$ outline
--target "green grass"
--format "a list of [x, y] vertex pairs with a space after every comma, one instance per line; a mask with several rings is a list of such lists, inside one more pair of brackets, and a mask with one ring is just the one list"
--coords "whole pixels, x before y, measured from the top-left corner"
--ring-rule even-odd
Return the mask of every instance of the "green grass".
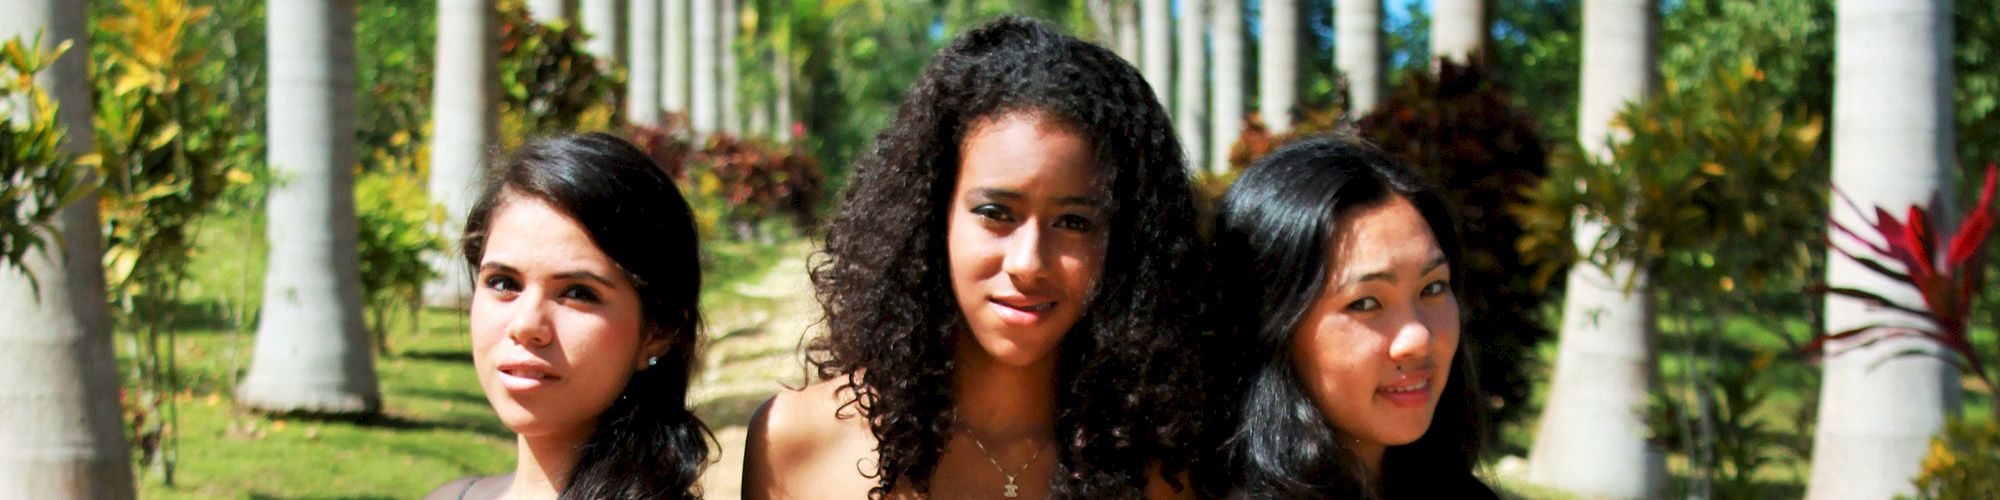
[[[247, 367], [254, 344], [254, 312], [260, 298], [265, 252], [261, 225], [255, 213], [211, 217], [204, 226], [181, 304], [174, 312], [175, 349], [182, 392], [177, 397], [179, 432], [174, 487], [165, 486], [156, 471], [140, 470], [139, 494], [147, 498], [339, 497], [346, 498], [414, 498], [455, 477], [502, 473], [514, 466], [513, 434], [492, 414], [470, 366], [468, 330], [463, 311], [424, 310], [414, 330], [404, 320], [394, 326], [389, 343], [392, 355], [375, 359], [385, 409], [381, 415], [364, 421], [276, 418], [236, 409], [231, 389]], [[712, 325], [740, 329], [732, 318], [768, 308], [777, 300], [738, 292], [784, 258], [803, 253], [806, 244], [792, 237], [773, 245], [726, 242], [704, 243], [704, 305]], [[138, 336], [122, 327], [115, 340], [121, 374], [129, 387], [136, 386], [132, 359]], [[746, 402], [714, 401], [697, 412], [735, 418]]]

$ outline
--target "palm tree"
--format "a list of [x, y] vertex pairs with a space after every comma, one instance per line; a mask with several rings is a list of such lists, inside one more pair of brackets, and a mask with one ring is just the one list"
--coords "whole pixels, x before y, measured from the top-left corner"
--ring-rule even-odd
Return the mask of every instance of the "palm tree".
[[1475, 55], [1484, 56], [1490, 38], [1487, 33], [1490, 21], [1486, 0], [1433, 0], [1433, 21], [1431, 33], [1432, 53], [1433, 58], [1447, 58], [1460, 63], [1465, 63]]
[[1298, 20], [1299, 6], [1296, 0], [1263, 0], [1263, 11], [1260, 15], [1259, 82], [1260, 115], [1272, 133], [1283, 133], [1289, 129], [1298, 98], [1298, 62], [1300, 54], [1298, 49], [1299, 29]]
[[1210, 170], [1219, 173], [1229, 170], [1229, 152], [1242, 128], [1245, 104], [1244, 31], [1242, 0], [1211, 0], [1213, 28], [1212, 37], [1214, 67], [1211, 113]]
[[604, 68], [608, 69], [627, 62], [625, 38], [627, 36], [621, 23], [627, 17], [626, 2], [619, 0], [586, 0], [580, 10], [583, 27], [591, 36], [586, 43], [586, 50], [598, 59]]
[[1208, 137], [1207, 130], [1207, 46], [1205, 36], [1208, 25], [1205, 21], [1206, 0], [1182, 0], [1178, 32], [1180, 43], [1178, 52], [1176, 121], [1182, 145], [1186, 149], [1188, 168], [1199, 171], [1207, 168]]
[[1164, 105], [1172, 105], [1173, 62], [1171, 0], [1143, 0], [1141, 16], [1143, 47], [1143, 74], [1156, 93], [1156, 98]]
[[718, 57], [718, 75], [720, 88], [717, 97], [719, 109], [718, 118], [721, 123], [719, 130], [734, 135], [742, 135], [742, 119], [739, 103], [738, 94], [740, 75], [739, 70], [738, 55], [736, 50], [741, 21], [738, 8], [738, 0], [718, 0], [720, 4], [716, 50]]
[[251, 365], [236, 393], [240, 405], [273, 413], [372, 414], [381, 408], [371, 349], [364, 330], [358, 269], [357, 223], [353, 193], [355, 157], [353, 35], [355, 5], [352, 0], [270, 2], [267, 8], [269, 82], [268, 139], [270, 174], [278, 181], [269, 190], [267, 205], [269, 253], [262, 308]]
[[664, 0], [660, 34], [662, 65], [659, 69], [661, 77], [661, 89], [660, 105], [664, 110], [685, 113], [689, 110], [690, 98], [689, 48], [691, 41], [689, 0]]
[[[1843, 0], [1837, 2], [1832, 167], [1833, 187], [1859, 207], [1883, 207], [1900, 214], [1904, 206], [1932, 204], [1935, 196], [1952, 193], [1950, 169], [1954, 166], [1952, 37], [1952, 2], [1948, 0], [1910, 0], [1894, 2]], [[1911, 351], [1950, 355], [1929, 341], [1891, 337], [1868, 345], [1867, 339], [1831, 342], [1827, 347], [1808, 493], [1809, 498], [1883, 498], [1914, 493], [1910, 479], [1918, 474], [1929, 440], [1959, 405], [1958, 371], [1939, 356], [1905, 355]], [[1923, 304], [1916, 292], [1829, 251], [1827, 284], [1865, 290], [1904, 304]], [[1908, 324], [1913, 318], [1838, 295], [1825, 301], [1825, 327], [1830, 333], [1871, 325]], [[1847, 227], [1867, 226], [1837, 197], [1830, 208], [1832, 218]]]
[[1122, 0], [1117, 3], [1114, 14], [1116, 29], [1117, 51], [1127, 62], [1136, 66], [1142, 63], [1142, 44], [1139, 31], [1140, 27], [1137, 0]]
[[[0, 265], [0, 316], [8, 324], [0, 330], [0, 361], [16, 379], [0, 388], [0, 450], [0, 491], [21, 498], [133, 498], [132, 454], [125, 437], [104, 278], [97, 194], [91, 193], [58, 212], [55, 222], [59, 235], [51, 235], [43, 249], [29, 253], [19, 267]], [[7, 0], [0, 21], [0, 38], [31, 39], [41, 32], [45, 50], [67, 40], [73, 47], [37, 80], [59, 102], [58, 119], [67, 130], [66, 152], [85, 155], [93, 150], [91, 87], [87, 73], [86, 2], [62, 0]]]
[[1364, 116], [1382, 101], [1385, 87], [1382, 42], [1382, 0], [1338, 0], [1334, 13], [1336, 25], [1336, 70], [1347, 82], [1349, 110], [1352, 116]]
[[689, 107], [692, 130], [701, 134], [714, 133], [720, 121], [718, 90], [719, 83], [717, 30], [718, 26], [716, 0], [690, 0], [691, 6], [690, 20], [692, 37], [691, 50], [691, 100]]
[[546, 24], [560, 20], [567, 21], [574, 19], [576, 12], [576, 0], [528, 0], [526, 6], [531, 18], [538, 22]]
[[[438, 11], [436, 70], [433, 86], [433, 128], [428, 189], [432, 201], [445, 207], [446, 216], [438, 230], [448, 241], [455, 238], [471, 208], [488, 159], [487, 152], [494, 145], [496, 134], [496, 106], [498, 95], [496, 6], [494, 0], [439, 0]], [[440, 252], [428, 259], [437, 274], [425, 287], [425, 303], [436, 306], [462, 307], [470, 301], [470, 282], [455, 252]]]
[[660, 98], [663, 93], [660, 88], [662, 75], [661, 67], [661, 0], [640, 0], [633, 2], [630, 21], [630, 46], [631, 57], [628, 69], [628, 83], [624, 113], [628, 122], [636, 124], [657, 125], [662, 109]]
[[[1604, 268], [1580, 262], [1569, 270], [1557, 359], [1549, 395], [1530, 456], [1529, 480], [1588, 497], [1657, 498], [1665, 493], [1665, 470], [1662, 452], [1647, 442], [1648, 429], [1643, 412], [1652, 389], [1657, 383], [1655, 309], [1646, 274], [1627, 262]], [[1584, 150], [1602, 160], [1611, 160], [1610, 140], [1619, 134], [1611, 128], [1616, 111], [1653, 93], [1657, 82], [1655, 43], [1658, 19], [1657, 0], [1587, 0], [1584, 5], [1584, 17], [1578, 137]], [[1579, 219], [1574, 233], [1580, 249], [1588, 249], [1607, 228], [1598, 221]]]

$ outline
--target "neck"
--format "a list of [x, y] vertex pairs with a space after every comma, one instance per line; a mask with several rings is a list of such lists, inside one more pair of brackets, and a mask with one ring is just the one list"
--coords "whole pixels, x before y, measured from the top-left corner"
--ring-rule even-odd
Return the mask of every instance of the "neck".
[[515, 499], [550, 499], [557, 498], [568, 482], [568, 476], [577, 459], [580, 449], [590, 434], [590, 429], [580, 433], [528, 436], [517, 434], [517, 464], [512, 482], [505, 497]]
[[1386, 453], [1386, 445], [1358, 440], [1351, 440], [1350, 445], [1357, 457], [1361, 460], [1369, 479], [1369, 483], [1379, 490], [1383, 477], [1383, 464]]
[[1000, 364], [980, 348], [970, 335], [963, 335], [955, 350], [956, 367], [953, 376], [958, 416], [964, 424], [974, 429], [982, 439], [1007, 440], [1028, 438], [1045, 439], [1052, 434], [1054, 416], [1057, 357], [1054, 352], [1047, 358], [1029, 366], [1012, 366]]

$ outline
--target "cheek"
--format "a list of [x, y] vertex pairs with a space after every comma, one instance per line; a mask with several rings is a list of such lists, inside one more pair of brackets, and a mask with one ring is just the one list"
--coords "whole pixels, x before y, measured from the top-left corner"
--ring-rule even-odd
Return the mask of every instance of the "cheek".
[[1326, 317], [1308, 317], [1308, 327], [1295, 335], [1293, 345], [1294, 361], [1311, 396], [1322, 409], [1339, 408], [1359, 404], [1358, 395], [1372, 396], [1373, 387], [1366, 357], [1363, 353], [1366, 347], [1355, 342], [1362, 338], [1353, 325], [1340, 320]]

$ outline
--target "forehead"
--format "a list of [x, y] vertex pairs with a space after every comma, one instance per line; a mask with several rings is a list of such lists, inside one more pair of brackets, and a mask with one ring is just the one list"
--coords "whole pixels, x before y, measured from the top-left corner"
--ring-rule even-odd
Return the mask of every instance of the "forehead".
[[612, 266], [611, 259], [596, 244], [578, 221], [542, 198], [509, 193], [494, 210], [487, 232], [483, 262], [502, 262], [514, 267], [545, 265], [557, 265], [598, 270]]
[[1026, 194], [1040, 193], [1070, 195], [1100, 192], [1100, 173], [1091, 143], [1078, 129], [1065, 123], [1047, 118], [1038, 113], [1015, 112], [973, 122], [960, 145], [960, 161], [957, 174], [960, 191], [971, 188], [1006, 188]]
[[1402, 196], [1391, 196], [1387, 200], [1348, 211], [1339, 217], [1333, 237], [1332, 268], [1337, 275], [1353, 272], [1372, 272], [1413, 265], [1419, 269], [1443, 253], [1427, 221], [1412, 203]]

